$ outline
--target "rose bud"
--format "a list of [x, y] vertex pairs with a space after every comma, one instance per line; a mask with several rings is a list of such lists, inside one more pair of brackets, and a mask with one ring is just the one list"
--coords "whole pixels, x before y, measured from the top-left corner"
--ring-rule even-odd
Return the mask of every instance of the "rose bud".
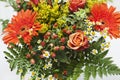
[[67, 73], [67, 70], [64, 70], [63, 72], [63, 76], [64, 74], [66, 77]]
[[67, 29], [64, 28], [62, 31], [65, 33], [66, 33]]
[[56, 22], [54, 25], [54, 27], [55, 29], [58, 25]]
[[36, 52], [32, 52], [33, 55], [36, 55]]
[[44, 39], [46, 39], [46, 41], [49, 37], [50, 36], [44, 35]]
[[27, 46], [30, 48], [28, 49], [32, 49], [32, 46], [31, 45]]
[[49, 32], [47, 32], [46, 35], [49, 36], [52, 34]]
[[65, 42], [65, 38], [64, 37], [60, 39], [60, 42]]
[[31, 64], [35, 64], [35, 60], [33, 59], [31, 59], [30, 62]]
[[46, 43], [43, 41], [41, 43], [42, 47], [44, 47]]
[[53, 39], [59, 38], [57, 37], [59, 36], [54, 33], [52, 36]]
[[64, 50], [65, 48], [65, 46], [60, 46], [60, 50]]
[[73, 25], [72, 28], [75, 29], [76, 29], [76, 25]]
[[45, 57], [41, 54], [39, 57], [42, 59]]
[[55, 46], [54, 49], [56, 51], [60, 50], [59, 49], [59, 46]]
[[67, 30], [66, 33], [69, 35], [71, 32], [71, 30]]
[[29, 54], [30, 53], [26, 54], [26, 58], [30, 58], [32, 56]]
[[52, 51], [51, 57], [54, 58], [56, 57], [56, 54], [53, 52]]

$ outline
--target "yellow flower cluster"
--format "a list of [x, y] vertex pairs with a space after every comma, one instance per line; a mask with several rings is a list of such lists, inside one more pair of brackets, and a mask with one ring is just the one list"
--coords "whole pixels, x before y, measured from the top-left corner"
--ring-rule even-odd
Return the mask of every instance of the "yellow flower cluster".
[[96, 3], [104, 3], [108, 1], [106, 0], [87, 0], [87, 5], [89, 8], [93, 8], [91, 7]]
[[34, 11], [38, 13], [37, 20], [41, 23], [54, 24], [56, 22], [60, 24], [66, 23], [65, 22], [65, 20], [61, 19], [66, 16], [67, 16], [68, 12], [69, 12], [68, 8], [69, 4], [67, 3], [64, 4], [66, 5], [62, 5], [58, 4], [58, 0], [55, 0], [53, 4], [51, 5], [53, 6], [50, 5], [45, 1], [39, 3], [38, 6], [33, 5], [33, 7]]

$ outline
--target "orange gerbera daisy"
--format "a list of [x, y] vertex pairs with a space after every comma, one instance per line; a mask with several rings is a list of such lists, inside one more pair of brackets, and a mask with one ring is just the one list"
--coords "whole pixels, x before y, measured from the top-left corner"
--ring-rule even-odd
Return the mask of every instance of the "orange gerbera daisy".
[[107, 4], [102, 3], [100, 4], [95, 4], [91, 10], [91, 14], [93, 14], [89, 17], [91, 21], [94, 21], [96, 23], [95, 28], [95, 29], [100, 31], [106, 28], [108, 29], [108, 32], [111, 38], [114, 37], [115, 38], [119, 38], [120, 36], [120, 13], [119, 12], [115, 12], [115, 8], [112, 6], [111, 6], [108, 8]]
[[25, 10], [27, 11], [21, 10], [21, 11], [17, 13], [17, 15], [13, 17], [11, 23], [8, 24], [8, 25], [4, 30], [5, 37], [4, 35], [3, 40], [6, 44], [12, 43], [16, 43], [14, 44], [19, 43], [19, 41], [18, 37], [19, 37], [23, 38], [24, 42], [28, 44], [29, 44], [33, 36], [37, 36], [38, 34], [38, 32], [36, 31], [40, 30], [41, 26], [39, 23], [35, 22], [36, 18], [36, 13], [31, 11], [32, 10]]

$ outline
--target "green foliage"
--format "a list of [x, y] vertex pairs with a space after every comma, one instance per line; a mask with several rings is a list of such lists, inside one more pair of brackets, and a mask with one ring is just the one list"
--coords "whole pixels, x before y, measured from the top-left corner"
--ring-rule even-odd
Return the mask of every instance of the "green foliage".
[[94, 59], [96, 63], [95, 64], [93, 60], [93, 63], [92, 61], [87, 65], [85, 65], [84, 76], [84, 80], [89, 80], [89, 79], [91, 75], [95, 78], [97, 74], [98, 75], [102, 78], [104, 74], [105, 75], [107, 76], [108, 74], [111, 75], [119, 75], [120, 73], [120, 68], [118, 68], [114, 63], [113, 65], [113, 60], [112, 62], [111, 57], [106, 57], [106, 56], [108, 52], [108, 50], [100, 54], [95, 56], [97, 58], [94, 58]]
[[[25, 43], [17, 45], [16, 45], [12, 43], [11, 43], [8, 48], [9, 52], [4, 51], [4, 52], [6, 56], [7, 61], [10, 63], [10, 68], [12, 72], [16, 67], [18, 69], [17, 72], [18, 75], [20, 73], [21, 74], [21, 78], [22, 80], [23, 75], [24, 77], [28, 69], [28, 67], [30, 67], [29, 61], [26, 59], [25, 60], [25, 55], [29, 52], [28, 48], [25, 44]], [[21, 68], [22, 72], [20, 72], [20, 70]]]
[[4, 30], [6, 28], [9, 21], [7, 18], [6, 20], [0, 19], [0, 22], [2, 22], [2, 30]]

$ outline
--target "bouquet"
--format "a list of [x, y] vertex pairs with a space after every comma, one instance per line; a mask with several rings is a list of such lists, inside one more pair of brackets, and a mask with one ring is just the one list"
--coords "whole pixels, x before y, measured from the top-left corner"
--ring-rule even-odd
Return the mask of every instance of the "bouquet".
[[120, 38], [120, 12], [115, 11], [115, 7], [107, 5], [107, 1], [111, 0], [70, 0], [66, 1], [62, 0], [10, 0], [3, 0], [10, 4], [16, 12], [16, 16], [15, 14], [10, 21], [1, 19], [3, 26], [3, 40], [7, 47], [8, 51], [4, 51], [7, 61], [10, 65], [11, 71], [17, 68], [17, 74], [20, 74], [22, 80], [27, 72], [30, 72], [31, 74], [30, 80], [76, 80], [83, 72], [84, 76], [84, 80], [89, 80], [90, 76], [96, 77], [97, 74], [101, 77], [104, 75], [120, 75], [120, 68], [115, 65], [111, 59], [111, 57], [106, 57], [109, 50], [110, 42], [107, 41], [106, 38], [110, 37], [110, 39], [115, 38]]

